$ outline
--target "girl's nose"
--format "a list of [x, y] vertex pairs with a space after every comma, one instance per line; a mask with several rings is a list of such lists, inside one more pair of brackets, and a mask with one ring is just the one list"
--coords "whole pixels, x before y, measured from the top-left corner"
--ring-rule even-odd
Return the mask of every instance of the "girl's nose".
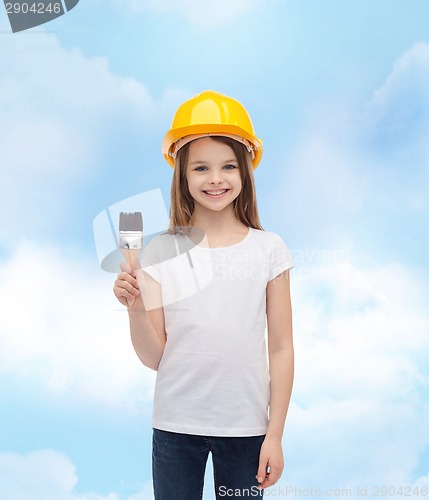
[[211, 177], [210, 178], [210, 183], [213, 184], [218, 184], [222, 183], [222, 177], [220, 173], [212, 173]]

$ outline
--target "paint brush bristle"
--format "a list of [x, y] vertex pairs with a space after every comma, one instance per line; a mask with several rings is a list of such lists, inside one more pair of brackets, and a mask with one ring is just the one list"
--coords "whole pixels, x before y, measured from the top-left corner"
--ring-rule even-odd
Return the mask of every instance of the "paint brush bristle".
[[121, 212], [119, 220], [119, 232], [143, 232], [143, 221], [141, 212], [127, 213]]

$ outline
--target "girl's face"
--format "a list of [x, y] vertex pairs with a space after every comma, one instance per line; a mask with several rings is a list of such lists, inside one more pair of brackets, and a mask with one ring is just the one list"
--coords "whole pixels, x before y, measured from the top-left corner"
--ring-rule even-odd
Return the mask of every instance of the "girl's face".
[[[225, 144], [213, 140], [209, 137], [203, 137], [192, 141], [189, 146], [188, 159], [186, 174], [190, 193], [196, 203], [210, 210], [216, 211], [220, 211], [232, 203], [235, 198], [240, 194], [242, 186], [239, 166], [234, 153], [232, 149]], [[215, 193], [227, 190], [222, 194], [208, 194], [207, 191]]]

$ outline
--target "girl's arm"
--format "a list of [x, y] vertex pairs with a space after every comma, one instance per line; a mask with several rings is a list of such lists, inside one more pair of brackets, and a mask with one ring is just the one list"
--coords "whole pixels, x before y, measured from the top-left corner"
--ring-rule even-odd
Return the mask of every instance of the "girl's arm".
[[128, 309], [131, 338], [136, 353], [143, 364], [148, 367], [156, 371], [163, 354], [166, 342], [165, 324], [161, 296], [161, 287], [153, 278], [144, 272], [144, 276], [138, 274], [142, 270], [137, 270], [137, 275], [140, 283], [143, 278], [145, 286], [141, 287], [146, 291], [138, 297], [132, 307]]
[[[286, 270], [267, 284], [267, 316], [270, 383], [270, 402], [269, 421], [266, 436], [261, 448], [257, 475], [260, 490], [271, 486], [277, 482], [281, 476], [284, 466], [284, 461], [281, 442], [292, 390], [294, 373], [294, 354], [292, 334], [292, 316], [290, 294], [289, 270]], [[268, 465], [271, 471], [266, 475]]]
[[[141, 268], [130, 274], [128, 266], [125, 263], [122, 267], [124, 271], [118, 275], [118, 279], [115, 281], [114, 292], [120, 302], [127, 307], [130, 324], [131, 339], [135, 351], [141, 362], [150, 369], [157, 370], [164, 351], [167, 337], [165, 332], [164, 315], [164, 311], [161, 300], [161, 287], [152, 277], [145, 273], [143, 277]], [[130, 307], [128, 301], [132, 299], [132, 304]], [[134, 277], [137, 272], [138, 280]], [[143, 289], [143, 293], [139, 292]], [[139, 286], [139, 281], [142, 286]]]
[[292, 332], [292, 313], [290, 293], [290, 281], [289, 270], [286, 270], [267, 284], [267, 313], [268, 343], [270, 378], [270, 417], [266, 436], [281, 440], [292, 391], [294, 371], [294, 354]]

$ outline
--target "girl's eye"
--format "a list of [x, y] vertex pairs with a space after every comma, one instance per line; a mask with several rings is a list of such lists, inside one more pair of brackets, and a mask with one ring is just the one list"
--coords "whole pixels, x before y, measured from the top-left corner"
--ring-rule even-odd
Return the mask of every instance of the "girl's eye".
[[[229, 164], [224, 167], [228, 170], [232, 170], [238, 168], [237, 166], [232, 164]], [[200, 166], [195, 168], [196, 171], [203, 171], [198, 169], [203, 169], [207, 168], [203, 166]], [[227, 168], [230, 167], [232, 168]]]

